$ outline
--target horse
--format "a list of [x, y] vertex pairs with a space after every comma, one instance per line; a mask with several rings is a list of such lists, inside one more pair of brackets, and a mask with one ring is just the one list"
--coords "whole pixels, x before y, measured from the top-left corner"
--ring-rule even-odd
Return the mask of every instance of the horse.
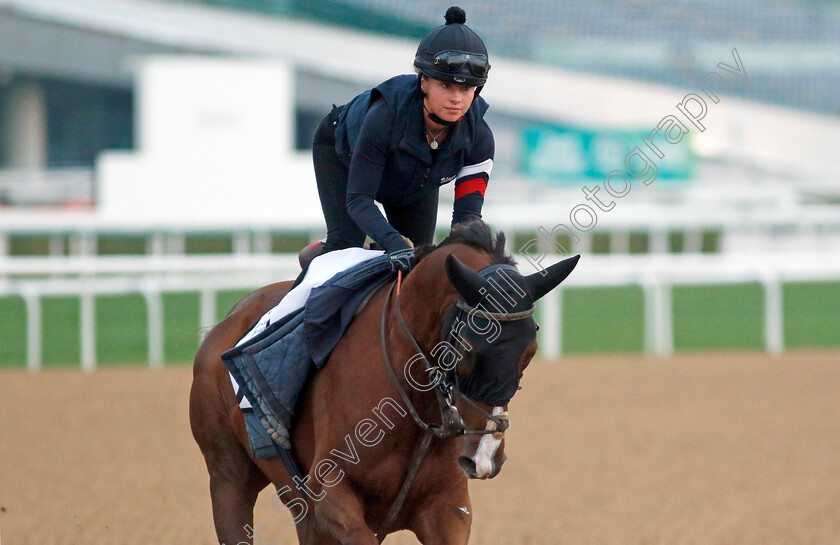
[[251, 455], [243, 416], [221, 356], [290, 290], [292, 282], [279, 282], [254, 291], [239, 301], [222, 321], [209, 331], [196, 354], [189, 409], [191, 428], [207, 465], [215, 530], [222, 545], [262, 543], [253, 526], [253, 509], [259, 492], [271, 483], [275, 509], [289, 512], [301, 545], [377, 545], [391, 532], [410, 529], [424, 545], [462, 545], [468, 543], [472, 518], [468, 480], [495, 478], [506, 459], [504, 433], [509, 424], [508, 404], [537, 348], [533, 303], [565, 279], [577, 263], [578, 255], [524, 277], [504, 250], [504, 237], [479, 220], [464, 226], [456, 226], [442, 244], [418, 248], [415, 268], [376, 291], [357, 314], [334, 349], [327, 364], [310, 378], [297, 404], [292, 437], [293, 453], [306, 477], [291, 476], [278, 457], [257, 459]]

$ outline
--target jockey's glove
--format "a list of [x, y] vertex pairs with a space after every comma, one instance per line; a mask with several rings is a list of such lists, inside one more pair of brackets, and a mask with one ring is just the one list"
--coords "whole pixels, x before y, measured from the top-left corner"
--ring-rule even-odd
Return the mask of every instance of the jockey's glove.
[[392, 271], [396, 272], [401, 270], [405, 275], [410, 271], [414, 264], [415, 260], [414, 248], [402, 248], [388, 253], [389, 260]]

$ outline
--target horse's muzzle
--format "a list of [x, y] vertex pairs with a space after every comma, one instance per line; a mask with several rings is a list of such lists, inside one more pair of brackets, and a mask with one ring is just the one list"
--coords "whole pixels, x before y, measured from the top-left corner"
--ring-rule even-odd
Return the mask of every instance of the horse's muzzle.
[[498, 465], [495, 461], [491, 462], [491, 471], [487, 474], [479, 476], [475, 461], [471, 458], [467, 456], [459, 456], [459, 465], [467, 478], [474, 479], [491, 479], [499, 474], [503, 465], [507, 458], [504, 455]]

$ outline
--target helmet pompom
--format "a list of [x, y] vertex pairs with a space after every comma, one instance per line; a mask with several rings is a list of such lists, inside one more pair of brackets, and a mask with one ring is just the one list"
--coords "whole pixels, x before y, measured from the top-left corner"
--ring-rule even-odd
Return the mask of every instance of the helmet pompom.
[[445, 18], [445, 24], [447, 25], [455, 23], [460, 24], [465, 24], [466, 18], [465, 10], [457, 6], [452, 6], [446, 11]]

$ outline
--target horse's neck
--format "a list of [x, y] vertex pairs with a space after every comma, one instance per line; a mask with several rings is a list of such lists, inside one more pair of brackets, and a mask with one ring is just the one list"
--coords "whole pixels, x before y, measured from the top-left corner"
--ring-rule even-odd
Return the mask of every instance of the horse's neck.
[[413, 273], [418, 275], [407, 279], [401, 291], [400, 298], [400, 310], [404, 320], [409, 327], [414, 338], [424, 350], [429, 351], [440, 339], [440, 311], [446, 304], [446, 299], [452, 299], [453, 295], [445, 276], [442, 283], [440, 279], [417, 268]]
[[422, 260], [406, 279], [401, 289], [401, 312], [420, 346], [429, 351], [440, 340], [442, 315], [459, 297], [447, 276], [445, 268], [446, 256], [452, 253], [468, 266], [474, 266], [480, 269], [489, 264], [489, 259], [486, 254], [466, 245], [457, 243], [450, 246], [440, 248]]
[[[423, 420], [427, 422], [440, 422], [439, 404], [435, 401], [436, 394], [428, 388], [416, 386], [428, 384], [429, 377], [425, 370], [426, 364], [437, 365], [433, 354], [435, 346], [441, 342], [441, 330], [443, 316], [450, 306], [456, 302], [459, 296], [450, 282], [445, 271], [445, 258], [451, 252], [461, 259], [462, 255], [475, 265], [480, 266], [480, 259], [468, 254], [475, 251], [465, 247], [452, 249], [448, 251], [437, 251], [424, 258], [411, 272], [402, 285], [399, 297], [399, 310], [408, 332], [403, 331], [396, 335], [395, 355], [400, 354], [395, 360], [400, 362], [395, 370], [401, 381], [408, 380], [409, 373], [414, 381], [413, 386], [403, 381], [406, 393]], [[407, 333], [412, 336], [428, 360], [424, 361], [415, 360], [417, 349], [407, 337]]]

